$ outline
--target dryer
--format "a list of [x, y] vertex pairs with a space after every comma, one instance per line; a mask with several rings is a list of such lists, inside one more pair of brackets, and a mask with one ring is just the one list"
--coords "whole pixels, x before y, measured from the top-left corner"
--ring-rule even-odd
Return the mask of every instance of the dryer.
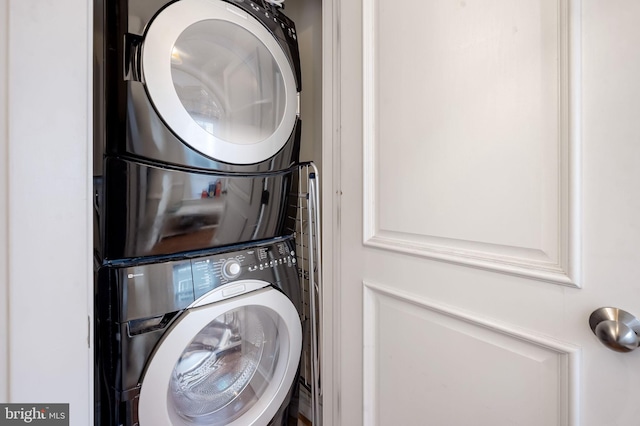
[[168, 166], [215, 171], [250, 173], [284, 170], [297, 163], [300, 139], [300, 123], [299, 98], [301, 73], [295, 24], [278, 7], [265, 0], [152, 0], [142, 1], [120, 0], [98, 0], [96, 22], [97, 34], [97, 66], [101, 71], [96, 74], [98, 104], [105, 107], [95, 117], [100, 130], [97, 149], [109, 155], [125, 157], [134, 161], [150, 161]]
[[301, 315], [301, 293], [292, 238], [279, 238], [256, 246], [247, 246], [226, 252], [149, 264], [108, 266], [100, 269], [96, 295], [96, 416], [96, 425], [152, 426], [209, 425], [286, 425], [297, 418], [298, 382], [302, 342]]
[[276, 237], [287, 234], [291, 228], [288, 198], [299, 154], [301, 120], [299, 112], [300, 66], [295, 25], [278, 6], [262, 0], [144, 0], [95, 0], [95, 44], [94, 179], [97, 224], [96, 255], [102, 261], [172, 254]]

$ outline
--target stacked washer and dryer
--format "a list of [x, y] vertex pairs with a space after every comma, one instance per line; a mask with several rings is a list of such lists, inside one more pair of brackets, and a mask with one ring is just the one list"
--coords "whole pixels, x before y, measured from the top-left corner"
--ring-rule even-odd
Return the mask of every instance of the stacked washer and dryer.
[[280, 0], [96, 0], [95, 15], [95, 272], [95, 423], [102, 426], [227, 425], [281, 425], [297, 423], [298, 381], [302, 342], [302, 297], [294, 237], [296, 209], [295, 190], [300, 140], [299, 94], [301, 86], [299, 56], [294, 23], [284, 15]]

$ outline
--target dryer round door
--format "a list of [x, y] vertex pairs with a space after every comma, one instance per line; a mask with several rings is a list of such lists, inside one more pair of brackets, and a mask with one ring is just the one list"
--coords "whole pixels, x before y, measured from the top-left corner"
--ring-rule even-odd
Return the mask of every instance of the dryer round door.
[[267, 424], [275, 415], [287, 396], [296, 377], [301, 354], [302, 332], [298, 313], [291, 301], [279, 291], [270, 288], [188, 310], [165, 335], [149, 361], [141, 385], [138, 414], [141, 426], [232, 425]]
[[216, 160], [233, 164], [253, 164], [269, 159], [285, 145], [293, 131], [298, 113], [297, 89], [293, 70], [282, 48], [273, 35], [256, 19], [238, 7], [219, 0], [181, 0], [170, 5], [160, 12], [150, 24], [146, 32], [141, 54], [142, 74], [150, 100], [161, 118], [182, 141], [201, 153]]

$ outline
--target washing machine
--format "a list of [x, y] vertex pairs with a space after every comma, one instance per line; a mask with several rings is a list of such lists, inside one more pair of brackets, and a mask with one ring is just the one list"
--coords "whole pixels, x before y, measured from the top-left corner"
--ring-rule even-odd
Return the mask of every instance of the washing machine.
[[108, 260], [172, 254], [270, 238], [286, 234], [292, 226], [287, 210], [293, 170], [298, 162], [301, 124], [299, 110], [300, 66], [295, 26], [279, 6], [263, 0], [144, 0], [96, 0], [95, 10], [94, 143], [94, 184], [99, 233], [95, 252], [100, 259]]
[[96, 425], [106, 426], [257, 425], [296, 425], [298, 413], [298, 383], [302, 341], [301, 314], [301, 294], [293, 240], [289, 238], [278, 238], [258, 245], [239, 247], [229, 251], [156, 263], [132, 265], [113, 265], [100, 268], [96, 291]]

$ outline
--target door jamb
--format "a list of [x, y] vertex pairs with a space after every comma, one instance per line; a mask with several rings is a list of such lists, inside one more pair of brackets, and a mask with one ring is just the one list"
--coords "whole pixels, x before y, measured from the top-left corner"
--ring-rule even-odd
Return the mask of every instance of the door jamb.
[[322, 231], [321, 238], [323, 250], [322, 258], [323, 294], [322, 300], [323, 318], [320, 348], [322, 394], [323, 410], [322, 414], [323, 424], [337, 426], [341, 425], [341, 415], [340, 402], [341, 398], [340, 351], [340, 294], [339, 289], [341, 265], [340, 260], [340, 223], [339, 219], [341, 191], [340, 130], [340, 61], [339, 22], [340, 0], [324, 0], [322, 4], [322, 152], [323, 177], [321, 175], [322, 217]]

